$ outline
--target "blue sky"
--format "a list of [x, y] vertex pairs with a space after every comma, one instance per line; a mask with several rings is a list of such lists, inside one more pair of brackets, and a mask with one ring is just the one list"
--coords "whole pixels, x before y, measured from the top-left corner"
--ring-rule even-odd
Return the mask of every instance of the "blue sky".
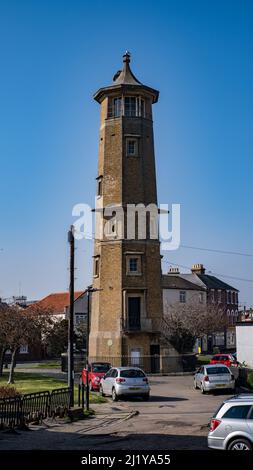
[[[184, 245], [252, 254], [252, 180], [253, 66], [252, 57], [253, 35], [253, 5], [251, 1], [225, 1], [115, 1], [0, 0], [0, 35], [1, 51], [0, 98], [1, 106], [0, 121], [1, 191], [0, 272], [0, 296], [5, 297], [22, 293], [36, 299], [51, 292], [68, 289], [68, 256], [67, 229], [72, 222], [71, 211], [75, 203], [84, 202], [94, 205], [95, 179], [97, 172], [99, 106], [91, 97], [99, 87], [110, 84], [113, 74], [121, 67], [122, 55], [127, 48], [132, 54], [132, 69], [139, 80], [160, 90], [160, 100], [154, 107], [154, 122], [158, 193], [160, 203], [181, 203], [182, 241]], [[208, 271], [245, 279], [244, 281], [221, 278], [240, 289], [240, 300], [243, 305], [253, 305], [253, 288], [252, 256], [245, 257], [183, 248], [165, 254], [166, 260], [186, 266], [203, 261]], [[91, 281], [92, 241], [81, 241], [77, 247], [76, 288], [81, 289]]]

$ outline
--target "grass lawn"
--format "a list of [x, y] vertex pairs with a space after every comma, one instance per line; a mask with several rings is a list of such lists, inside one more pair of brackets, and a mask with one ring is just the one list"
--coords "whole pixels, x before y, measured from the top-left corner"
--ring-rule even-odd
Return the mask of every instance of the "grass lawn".
[[210, 361], [212, 357], [212, 355], [198, 355], [197, 358], [197, 365], [200, 366], [207, 364], [209, 364]]
[[36, 363], [26, 363], [18, 364], [18, 368], [27, 369], [60, 369], [61, 365], [60, 361], [54, 360], [56, 361], [48, 361]]
[[[54, 379], [56, 378], [44, 376], [40, 374], [32, 373], [15, 372], [15, 378], [14, 376], [15, 383], [14, 385], [19, 392], [23, 394], [36, 392], [43, 391], [50, 391], [54, 389], [67, 387], [67, 385], [65, 381]], [[107, 401], [105, 398], [96, 393], [90, 393], [90, 403], [103, 403]], [[3, 376], [4, 377], [0, 377], [0, 385], [7, 385], [8, 373], [5, 372]], [[78, 387], [79, 386], [75, 385], [75, 401], [77, 404], [78, 391]]]

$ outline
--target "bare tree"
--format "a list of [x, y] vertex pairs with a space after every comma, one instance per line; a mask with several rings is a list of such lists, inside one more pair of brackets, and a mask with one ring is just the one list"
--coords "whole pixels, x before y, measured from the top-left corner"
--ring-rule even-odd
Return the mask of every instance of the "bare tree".
[[5, 357], [6, 352], [8, 349], [8, 339], [6, 333], [6, 323], [8, 318], [9, 312], [9, 306], [5, 303], [0, 302], [0, 376], [4, 375], [3, 374], [3, 368]]
[[207, 335], [213, 334], [221, 331], [223, 332], [227, 325], [227, 317], [225, 313], [218, 305], [198, 304], [185, 304], [178, 303], [165, 306], [165, 312], [161, 328], [163, 340], [169, 343], [180, 353], [193, 351], [192, 350], [197, 338]]

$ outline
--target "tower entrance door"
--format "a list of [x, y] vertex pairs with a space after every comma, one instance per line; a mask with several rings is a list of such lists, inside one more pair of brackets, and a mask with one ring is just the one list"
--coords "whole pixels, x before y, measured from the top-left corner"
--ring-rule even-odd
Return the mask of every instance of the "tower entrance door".
[[151, 373], [156, 373], [160, 372], [160, 345], [150, 345], [150, 349], [151, 363], [150, 368], [151, 366]]

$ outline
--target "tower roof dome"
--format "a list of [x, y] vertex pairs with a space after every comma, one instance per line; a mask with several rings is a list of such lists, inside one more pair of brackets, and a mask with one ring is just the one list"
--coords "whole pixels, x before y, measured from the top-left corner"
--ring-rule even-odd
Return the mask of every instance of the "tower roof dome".
[[138, 85], [142, 85], [140, 81], [136, 78], [132, 72], [129, 63], [130, 65], [130, 59], [131, 55], [127, 50], [123, 56], [123, 69], [117, 73], [114, 77], [114, 84]]
[[124, 91], [128, 90], [135, 91], [139, 92], [141, 90], [151, 97], [153, 103], [157, 102], [159, 94], [158, 91], [143, 84], [135, 77], [130, 67], [130, 54], [127, 50], [123, 56], [123, 68], [117, 72], [114, 76], [112, 85], [105, 87], [99, 89], [94, 95], [94, 99], [100, 103], [102, 102], [105, 97], [116, 91]]

